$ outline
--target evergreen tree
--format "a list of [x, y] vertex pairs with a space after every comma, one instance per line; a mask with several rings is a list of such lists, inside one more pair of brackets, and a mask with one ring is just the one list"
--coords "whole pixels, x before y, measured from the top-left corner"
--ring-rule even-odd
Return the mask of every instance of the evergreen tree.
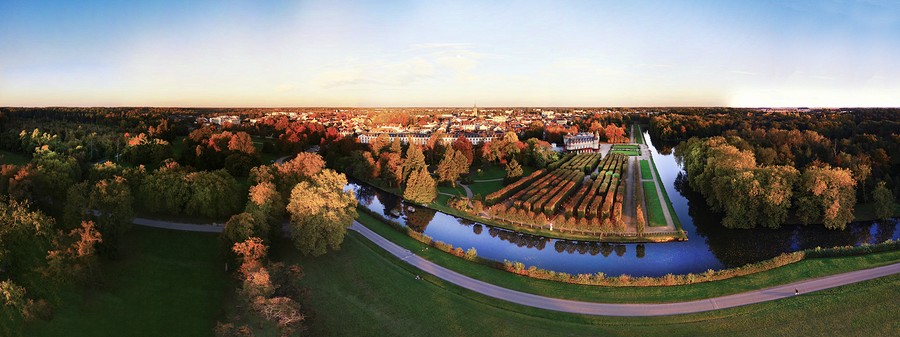
[[436, 187], [436, 183], [434, 180], [425, 168], [421, 168], [409, 175], [404, 194], [404, 198], [411, 201], [421, 204], [430, 204], [436, 197], [437, 192]]

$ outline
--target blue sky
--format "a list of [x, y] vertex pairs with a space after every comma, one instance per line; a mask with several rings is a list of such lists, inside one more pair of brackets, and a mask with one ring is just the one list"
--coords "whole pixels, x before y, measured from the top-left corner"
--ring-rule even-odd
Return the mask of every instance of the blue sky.
[[5, 1], [0, 2], [0, 106], [135, 106], [472, 106], [742, 106], [900, 106], [900, 4], [896, 1], [340, 1], [277, 2], [237, 1]]

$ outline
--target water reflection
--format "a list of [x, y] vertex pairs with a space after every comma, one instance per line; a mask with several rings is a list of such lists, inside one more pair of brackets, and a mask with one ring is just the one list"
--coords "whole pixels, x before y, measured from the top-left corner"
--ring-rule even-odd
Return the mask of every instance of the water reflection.
[[820, 225], [800, 226], [785, 226], [779, 229], [728, 230], [720, 226], [721, 216], [709, 211], [702, 197], [687, 186], [681, 165], [672, 154], [674, 146], [668, 144], [659, 151], [645, 135], [660, 176], [682, 225], [689, 235], [689, 241], [657, 244], [615, 244], [552, 239], [494, 227], [449, 215], [426, 208], [404, 204], [401, 199], [360, 182], [352, 181], [348, 187], [355, 190], [361, 205], [437, 240], [465, 249], [475, 247], [481, 257], [497, 261], [509, 260], [522, 262], [529, 266], [575, 274], [604, 272], [608, 275], [629, 274], [635, 276], [661, 276], [668, 273], [679, 274], [703, 272], [707, 270], [738, 266], [774, 257], [782, 253], [808, 248], [882, 242], [891, 238], [900, 238], [897, 218], [889, 221], [851, 224], [846, 231], [830, 231]]

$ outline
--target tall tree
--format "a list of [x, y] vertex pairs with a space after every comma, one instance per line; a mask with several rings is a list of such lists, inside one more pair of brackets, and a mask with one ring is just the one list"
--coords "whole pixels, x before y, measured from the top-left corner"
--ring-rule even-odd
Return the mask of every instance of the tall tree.
[[435, 199], [437, 194], [436, 183], [434, 180], [425, 168], [420, 168], [410, 175], [404, 193], [404, 198], [419, 204], [429, 204]]
[[455, 183], [459, 176], [469, 172], [468, 161], [464, 155], [454, 149], [450, 148], [445, 152], [445, 156], [438, 165], [437, 172], [440, 182], [448, 182], [455, 186]]
[[419, 169], [426, 168], [425, 158], [424, 154], [419, 146], [412, 143], [408, 148], [406, 152], [406, 158], [403, 163], [403, 181], [406, 181], [411, 173], [418, 171]]
[[804, 171], [801, 177], [798, 206], [798, 214], [803, 222], [807, 223], [817, 220], [823, 221], [827, 229], [844, 229], [847, 223], [851, 222], [854, 217], [853, 211], [856, 200], [855, 190], [856, 182], [849, 169], [833, 168], [827, 165], [823, 167], [811, 166]]
[[895, 202], [894, 197], [890, 190], [886, 186], [885, 181], [880, 181], [873, 192], [873, 199], [875, 206], [875, 216], [879, 219], [885, 220], [893, 216], [895, 208]]
[[467, 159], [467, 164], [470, 165], [472, 164], [474, 158], [474, 154], [473, 145], [471, 141], [461, 133], [458, 138], [452, 143], [452, 148], [464, 155]]
[[293, 188], [287, 209], [291, 216], [291, 223], [292, 235], [295, 245], [303, 254], [316, 256], [324, 254], [328, 249], [339, 249], [347, 230], [357, 215], [355, 208], [357, 202], [353, 192], [342, 190], [347, 183], [346, 177], [329, 169], [325, 169], [310, 180], [300, 182]]

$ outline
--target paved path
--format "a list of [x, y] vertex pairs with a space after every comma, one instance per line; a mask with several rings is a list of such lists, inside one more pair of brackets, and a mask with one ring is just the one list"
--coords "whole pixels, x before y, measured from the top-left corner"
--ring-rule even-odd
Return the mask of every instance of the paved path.
[[216, 233], [220, 233], [224, 231], [224, 224], [194, 224], [173, 222], [169, 221], [140, 218], [134, 218], [133, 223], [137, 225], [160, 228], [184, 231], [201, 232]]
[[577, 301], [546, 297], [512, 290], [471, 278], [435, 264], [393, 243], [355, 221], [350, 229], [356, 231], [401, 260], [421, 270], [453, 284], [484, 295], [522, 305], [549, 310], [579, 314], [611, 316], [656, 316], [704, 312], [775, 300], [794, 296], [794, 289], [799, 289], [803, 294], [890, 275], [900, 273], [900, 263], [880, 267], [796, 282], [780, 286], [720, 297], [684, 302], [652, 304], [615, 304]]
[[489, 179], [473, 180], [474, 183], [494, 182], [498, 181], [502, 181], [505, 179], [503, 178], [496, 178], [494, 179]]
[[[626, 304], [585, 302], [546, 297], [512, 290], [474, 279], [433, 263], [387, 240], [354, 220], [350, 229], [359, 233], [394, 256], [415, 267], [453, 284], [484, 295], [518, 304], [537, 308], [578, 314], [612, 316], [655, 316], [694, 313], [728, 308], [786, 298], [794, 296], [794, 289], [799, 289], [803, 294], [900, 273], [900, 263], [869, 269], [822, 277], [754, 291], [719, 297], [685, 302], [650, 304]], [[190, 224], [141, 218], [135, 218], [134, 223], [138, 225], [185, 231], [204, 232], [222, 232], [224, 228], [220, 225], [210, 224]]]
[[470, 201], [473, 199], [473, 193], [469, 187], [470, 186], [460, 183], [462, 182], [457, 181], [457, 184], [461, 186], [465, 190], [467, 197]]
[[289, 158], [295, 156], [293, 155], [288, 155], [280, 157], [275, 160], [275, 163], [279, 164], [283, 164], [284, 161]]

